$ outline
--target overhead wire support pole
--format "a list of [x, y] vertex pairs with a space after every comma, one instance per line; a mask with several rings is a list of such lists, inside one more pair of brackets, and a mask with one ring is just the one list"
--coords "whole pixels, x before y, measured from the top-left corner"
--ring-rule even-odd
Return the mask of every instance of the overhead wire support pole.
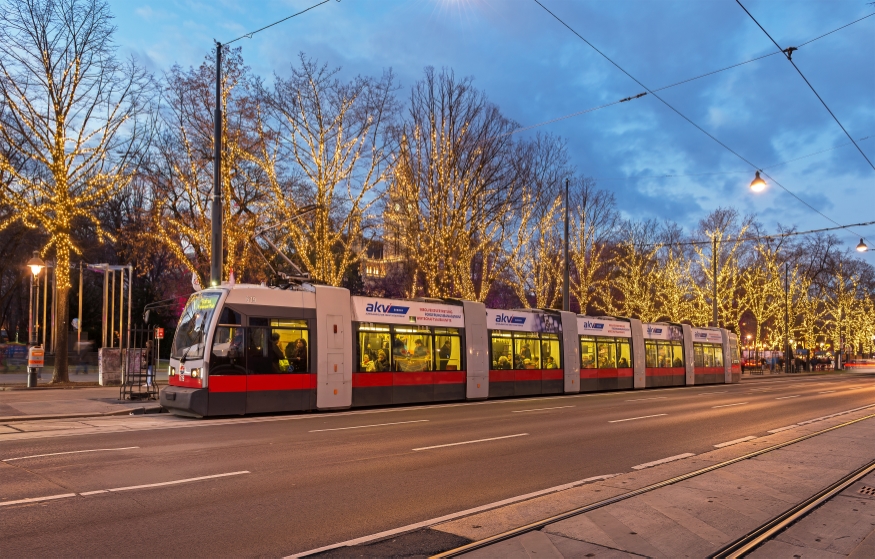
[[[563, 287], [563, 311], [570, 311], [569, 274], [569, 180], [566, 176], [565, 184], [564, 242]], [[580, 312], [585, 312], [582, 308]]]
[[211, 253], [210, 286], [217, 286], [222, 282], [223, 255], [223, 222], [221, 161], [222, 151], [222, 106], [221, 75], [222, 51], [223, 45], [216, 41], [216, 71], [214, 128], [213, 189], [211, 207]]
[[713, 270], [713, 276], [712, 287], [713, 291], [712, 296], [712, 304], [713, 324], [714, 328], [718, 327], [718, 313], [717, 290], [717, 280], [718, 282], [717, 273], [718, 269], [717, 242], [716, 234], [713, 238], [712, 256]]

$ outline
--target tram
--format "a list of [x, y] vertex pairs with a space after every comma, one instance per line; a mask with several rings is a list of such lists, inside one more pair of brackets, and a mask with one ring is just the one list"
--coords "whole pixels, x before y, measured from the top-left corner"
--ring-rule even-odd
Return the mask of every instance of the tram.
[[531, 309], [509, 311], [486, 308], [483, 303], [448, 299], [399, 300], [353, 296], [344, 288], [304, 284], [286, 289], [249, 284], [227, 284], [193, 293], [184, 308], [171, 349], [168, 386], [160, 392], [160, 405], [176, 415], [198, 417], [336, 409], [421, 403], [739, 382], [741, 371], [736, 335], [726, 330], [669, 323], [643, 323], [637, 319], [583, 316], [564, 311]]

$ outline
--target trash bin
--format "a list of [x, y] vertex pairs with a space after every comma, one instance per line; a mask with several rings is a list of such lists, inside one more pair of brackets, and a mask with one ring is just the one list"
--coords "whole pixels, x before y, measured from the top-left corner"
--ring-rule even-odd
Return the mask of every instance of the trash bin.
[[27, 388], [35, 388], [37, 385], [37, 369], [29, 367], [27, 370]]

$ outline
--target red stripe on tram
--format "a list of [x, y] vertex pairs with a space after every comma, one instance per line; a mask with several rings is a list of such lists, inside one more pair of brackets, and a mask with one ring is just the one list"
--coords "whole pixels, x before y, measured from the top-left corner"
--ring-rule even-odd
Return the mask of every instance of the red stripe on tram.
[[646, 376], [650, 377], [659, 376], [685, 376], [685, 369], [682, 367], [667, 367], [665, 368], [646, 368]]
[[724, 374], [725, 372], [723, 367], [694, 367], [694, 372], [696, 375], [717, 374]]

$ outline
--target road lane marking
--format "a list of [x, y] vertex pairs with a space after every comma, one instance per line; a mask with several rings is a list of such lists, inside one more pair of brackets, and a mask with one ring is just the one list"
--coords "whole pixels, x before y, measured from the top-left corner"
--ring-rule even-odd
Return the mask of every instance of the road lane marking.
[[775, 429], [767, 431], [768, 433], [773, 434], [798, 427], [800, 425], [794, 424], [792, 425]]
[[34, 455], [4, 459], [1, 461], [6, 462], [27, 459], [71, 454], [84, 453], [108, 451], [113, 451], [135, 449], [141, 448], [137, 446], [132, 447], [110, 448], [84, 450], [63, 452], [44, 454]]
[[520, 433], [522, 434], [517, 434], [498, 437], [483, 439], [438, 445], [417, 448], [411, 449], [414, 451], [419, 451], [432, 449], [471, 444], [490, 441], [519, 437], [528, 435], [528, 433]]
[[792, 396], [787, 396], [775, 398], [777, 400], [781, 400], [786, 399], [797, 398], [801, 396], [799, 395], [790, 395]]
[[817, 394], [824, 394], [833, 393], [836, 391], [834, 390], [829, 390], [831, 391], [826, 391], [820, 392]]
[[747, 402], [743, 402], [741, 403], [736, 403], [721, 405], [716, 406], [712, 406], [712, 409], [728, 407], [743, 405], [745, 405], [749, 403]]
[[622, 474], [617, 473], [592, 477], [549, 488], [487, 504], [408, 525], [361, 537], [294, 554], [286, 557], [285, 559], [292, 559], [305, 557], [328, 550], [358, 545], [380, 539], [384, 539], [399, 534], [409, 532], [428, 526], [433, 526], [463, 517], [538, 497], [552, 493], [559, 492], [592, 482], [606, 480]]
[[576, 407], [572, 405], [569, 406], [564, 406], [545, 408], [544, 408], [521, 410], [512, 411], [512, 413], [521, 413], [535, 411], [541, 411], [558, 409], [562, 409]]
[[665, 413], [660, 413], [662, 414], [658, 414], [636, 417], [617, 420], [608, 421], [608, 423], [613, 423], [629, 421], [648, 418], [664, 416], [669, 415]]
[[695, 456], [695, 453], [686, 453], [678, 455], [646, 463], [637, 465], [632, 467], [633, 470], [639, 470], [648, 468], [659, 465], [678, 460], [684, 459], [690, 457]]
[[625, 400], [628, 402], [642, 401], [651, 400], [666, 399], [666, 397], [653, 397], [651, 398], [647, 398], [637, 399]]
[[252, 473], [248, 471], [239, 471], [227, 473], [217, 474], [164, 482], [106, 489], [81, 493], [82, 496], [111, 492], [117, 492], [165, 486], [174, 485], [211, 479], [221, 478]]
[[19, 504], [31, 503], [52, 500], [67, 498], [76, 496], [76, 493], [69, 493], [67, 494], [62, 494], [50, 496], [31, 498], [21, 499], [13, 501], [0, 502], [0, 506], [5, 506]]
[[723, 448], [758, 438], [755, 436], [748, 436], [745, 437], [726, 442], [713, 445], [716, 448]]
[[309, 431], [310, 433], [332, 431], [347, 430], [354, 429], [358, 429], [372, 427], [395, 425], [415, 423], [426, 422], [430, 420], [415, 420], [411, 421], [395, 422], [390, 423], [376, 424], [337, 428], [321, 429], [313, 430]]

